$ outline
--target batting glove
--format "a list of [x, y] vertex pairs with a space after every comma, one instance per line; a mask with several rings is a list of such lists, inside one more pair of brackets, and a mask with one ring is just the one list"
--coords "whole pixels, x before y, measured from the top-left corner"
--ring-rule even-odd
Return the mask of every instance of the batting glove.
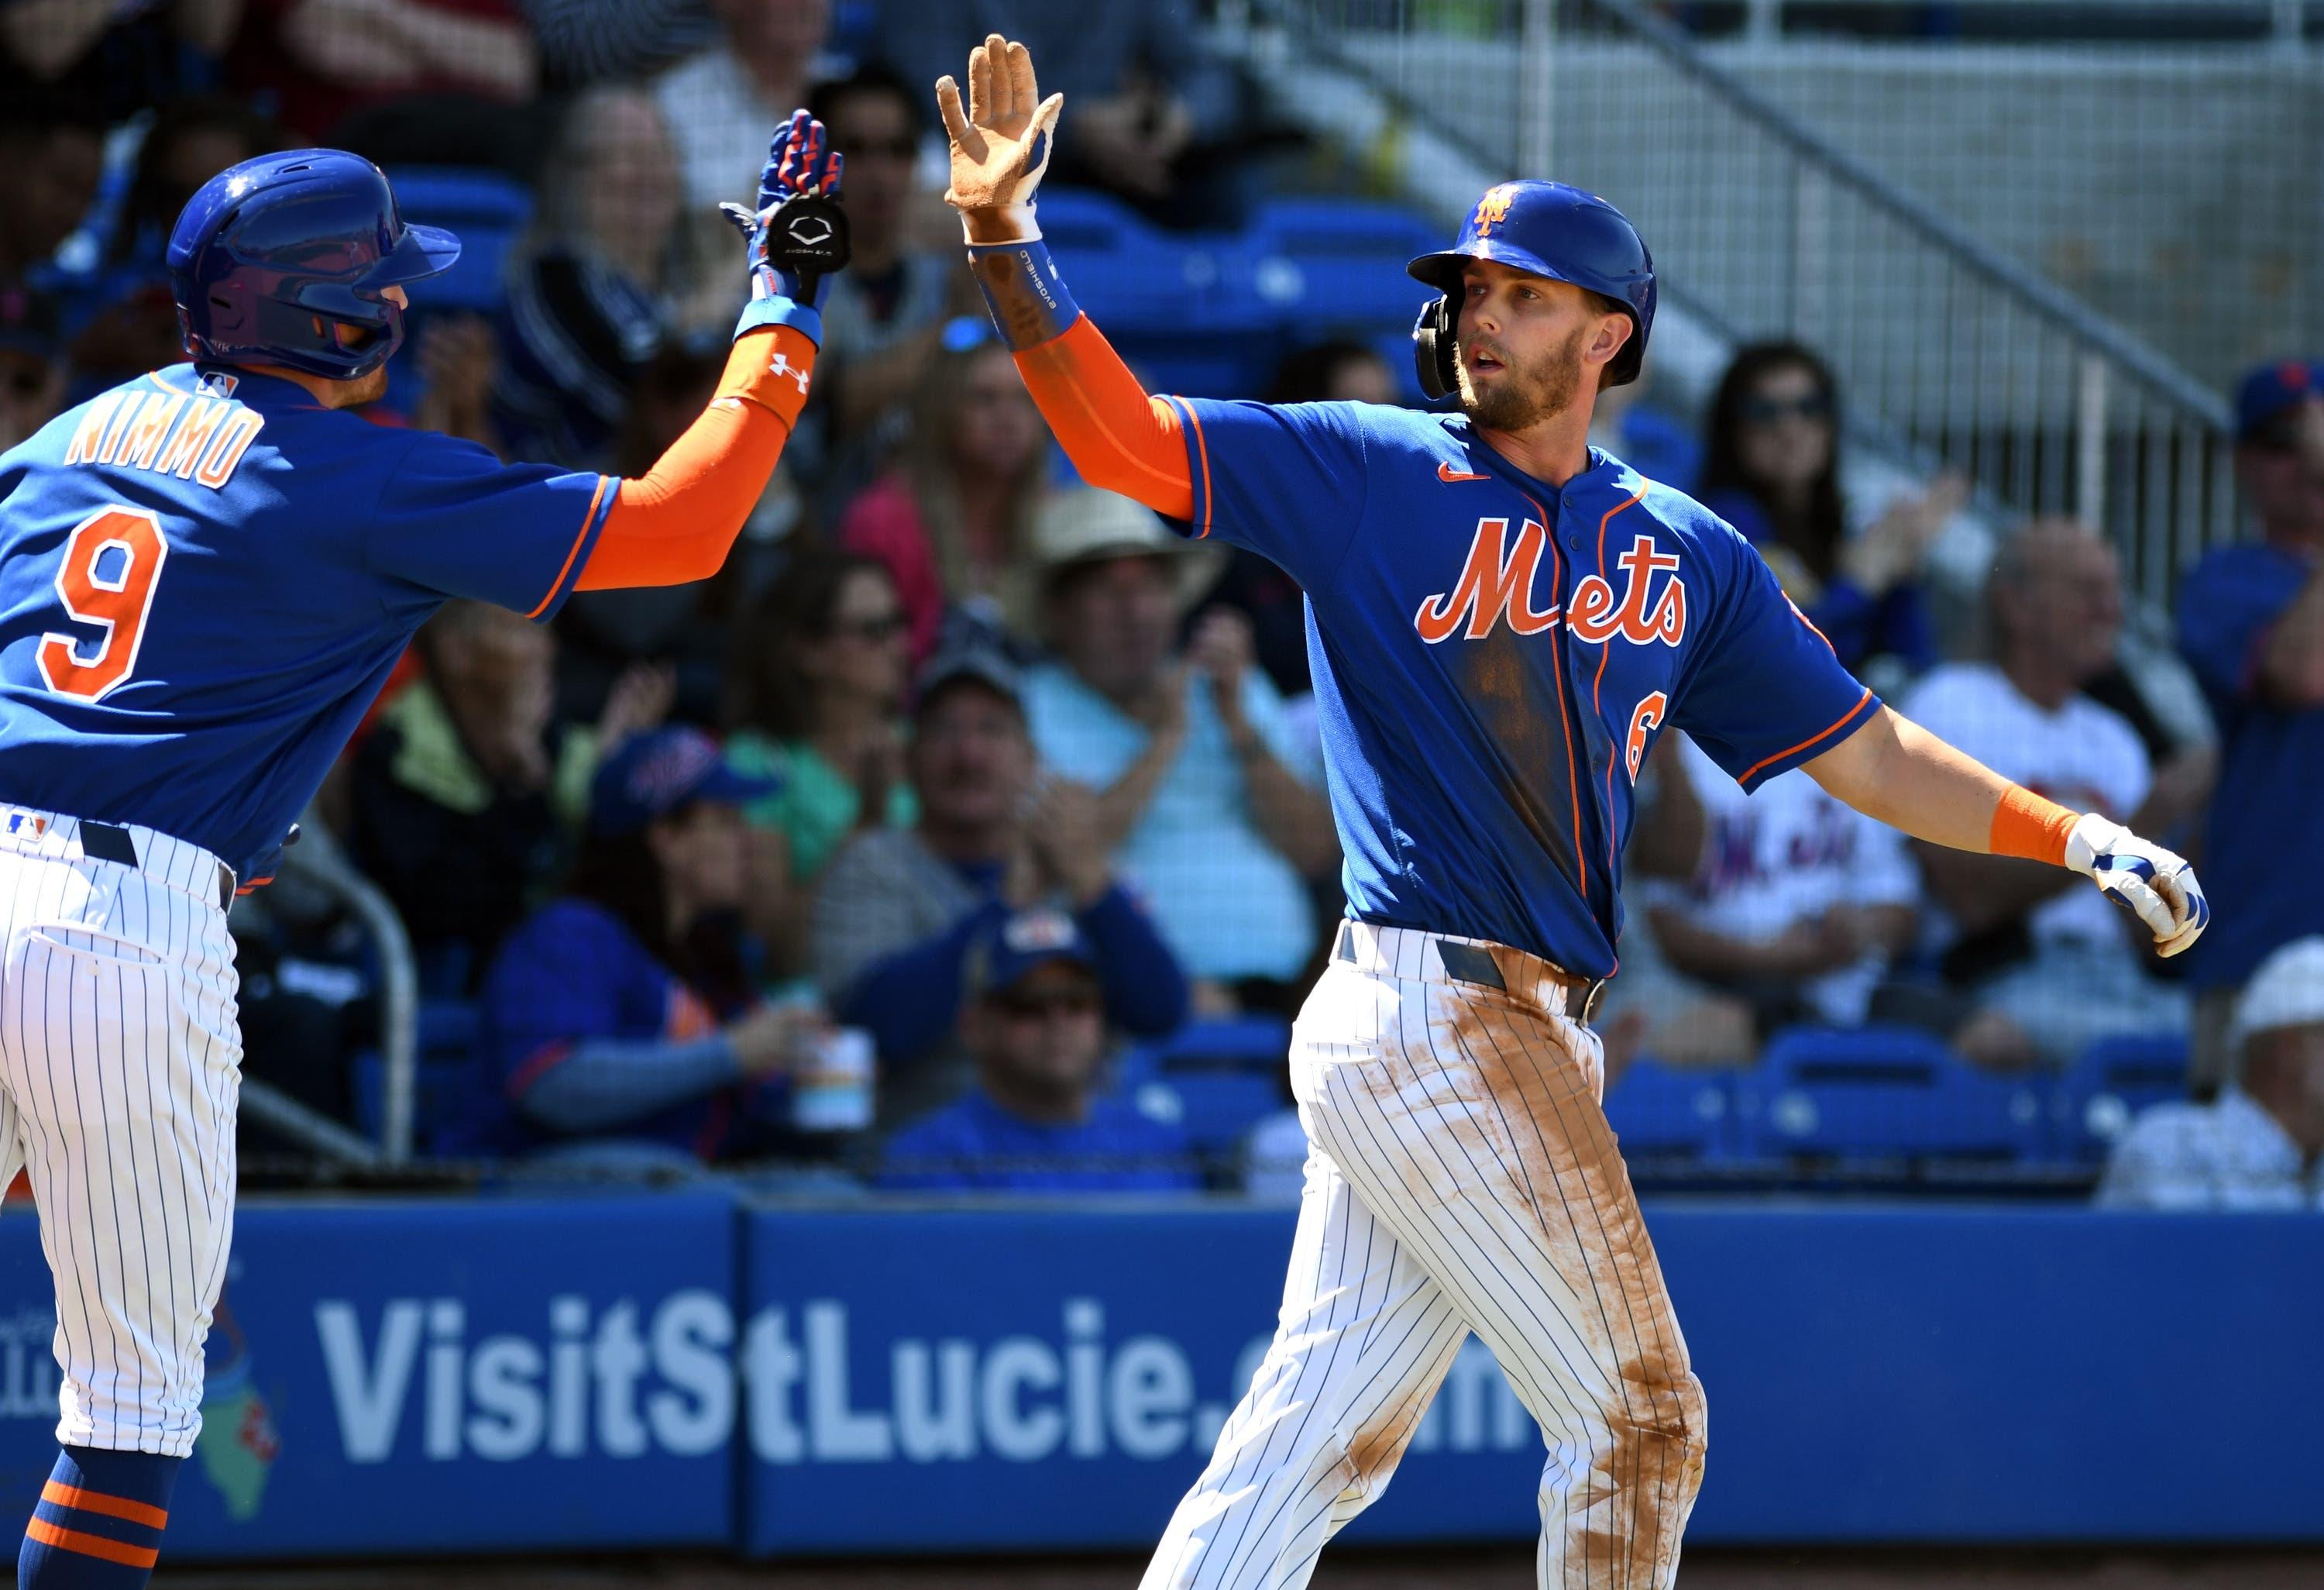
[[845, 215], [838, 203], [844, 157], [828, 149], [825, 126], [801, 109], [776, 130], [761, 179], [755, 210], [731, 202], [720, 205], [720, 211], [745, 237], [752, 298], [738, 324], [736, 337], [767, 325], [792, 325], [819, 343], [819, 311], [832, 275], [847, 264], [849, 235]]
[[1020, 242], [1040, 237], [1033, 212], [1035, 192], [1049, 162], [1064, 96], [1041, 99], [1028, 48], [994, 33], [972, 51], [968, 67], [969, 94], [965, 113], [957, 84], [948, 75], [938, 81], [936, 93], [950, 144], [950, 182], [945, 199], [958, 209], [1001, 215], [1010, 222], [1009, 236]]
[[2091, 878], [2101, 891], [2132, 911], [2154, 936], [2160, 956], [2173, 957], [2194, 944], [2211, 917], [2202, 889], [2189, 862], [2094, 812], [2081, 815], [2067, 837], [2066, 865]]

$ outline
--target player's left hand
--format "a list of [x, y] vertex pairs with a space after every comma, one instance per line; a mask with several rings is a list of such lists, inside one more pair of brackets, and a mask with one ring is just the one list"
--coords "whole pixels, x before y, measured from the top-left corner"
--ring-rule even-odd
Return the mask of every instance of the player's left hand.
[[845, 215], [838, 202], [844, 158], [829, 147], [824, 125], [800, 109], [774, 132], [753, 210], [727, 202], [719, 210], [745, 237], [752, 301], [737, 333], [765, 324], [786, 323], [777, 315], [752, 313], [770, 300], [783, 300], [805, 310], [820, 310], [830, 277], [847, 263], [849, 236]]
[[2134, 913], [2155, 938], [2157, 953], [2168, 958], [2191, 946], [2208, 924], [2210, 913], [2203, 891], [2190, 864], [2177, 855], [2142, 838], [2095, 812], [2083, 814], [2068, 837], [2066, 862], [2069, 867], [2091, 878], [2101, 890]]

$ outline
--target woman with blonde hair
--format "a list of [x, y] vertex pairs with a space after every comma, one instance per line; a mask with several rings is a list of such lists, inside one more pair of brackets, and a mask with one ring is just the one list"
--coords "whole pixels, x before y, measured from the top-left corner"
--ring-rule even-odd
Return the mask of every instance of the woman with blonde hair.
[[1016, 634], [1030, 633], [1037, 625], [1038, 593], [1028, 571], [1029, 525], [1048, 484], [1049, 431], [1026, 391], [1008, 350], [982, 324], [955, 322], [914, 400], [912, 432], [895, 467], [855, 498], [840, 519], [837, 538], [842, 548], [875, 559], [888, 569], [903, 607], [915, 667], [934, 652], [946, 608], [957, 605]]
[[503, 360], [493, 391], [493, 417], [512, 456], [581, 467], [601, 467], [620, 435], [638, 378], [663, 347], [691, 280], [677, 152], [661, 112], [650, 93], [610, 83], [582, 91], [567, 108], [541, 188], [524, 258], [512, 273], [502, 331]]

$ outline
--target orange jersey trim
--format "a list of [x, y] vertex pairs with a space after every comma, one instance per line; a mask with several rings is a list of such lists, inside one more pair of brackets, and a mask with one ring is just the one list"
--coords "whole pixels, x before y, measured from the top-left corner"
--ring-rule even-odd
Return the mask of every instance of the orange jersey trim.
[[80, 1531], [60, 1528], [36, 1517], [27, 1521], [26, 1535], [36, 1542], [132, 1567], [152, 1569], [158, 1560], [158, 1548], [132, 1546]]
[[1196, 533], [1197, 539], [1207, 538], [1212, 530], [1214, 514], [1214, 504], [1207, 452], [1207, 442], [1199, 419], [1189, 404], [1181, 403], [1176, 406], [1192, 428], [1201, 467], [1202, 491], [1201, 495], [1202, 521]]
[[112, 1517], [155, 1530], [166, 1529], [168, 1515], [164, 1510], [128, 1499], [64, 1484], [52, 1479], [44, 1484], [41, 1500], [60, 1506], [99, 1515]]
[[1866, 702], [1872, 698], [1872, 693], [1868, 687], [1848, 712], [1824, 730], [1793, 746], [1766, 757], [1737, 777], [1738, 784], [1747, 782], [1761, 770], [1820, 743], [1842, 728], [1861, 711]]
[[530, 619], [538, 619], [548, 610], [564, 587], [576, 559], [588, 543], [605, 495], [607, 477], [601, 476], [576, 537], [558, 574], [539, 605], [526, 615]]
[[[1194, 481], [1177, 407], [1167, 400], [1152, 397], [1084, 314], [1058, 337], [1013, 355], [1028, 390], [1085, 483], [1124, 495], [1171, 518], [1191, 522], [1195, 513]], [[1207, 457], [1195, 425], [1196, 447], [1204, 460], [1207, 522]]]

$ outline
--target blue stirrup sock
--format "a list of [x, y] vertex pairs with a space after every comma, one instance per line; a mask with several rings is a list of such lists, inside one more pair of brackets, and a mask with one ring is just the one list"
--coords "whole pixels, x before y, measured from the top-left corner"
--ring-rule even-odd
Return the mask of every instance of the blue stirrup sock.
[[17, 1567], [18, 1590], [140, 1590], [148, 1584], [167, 1521], [167, 1506], [183, 1458], [158, 1455], [66, 1447], [60, 1455], [25, 1530]]

